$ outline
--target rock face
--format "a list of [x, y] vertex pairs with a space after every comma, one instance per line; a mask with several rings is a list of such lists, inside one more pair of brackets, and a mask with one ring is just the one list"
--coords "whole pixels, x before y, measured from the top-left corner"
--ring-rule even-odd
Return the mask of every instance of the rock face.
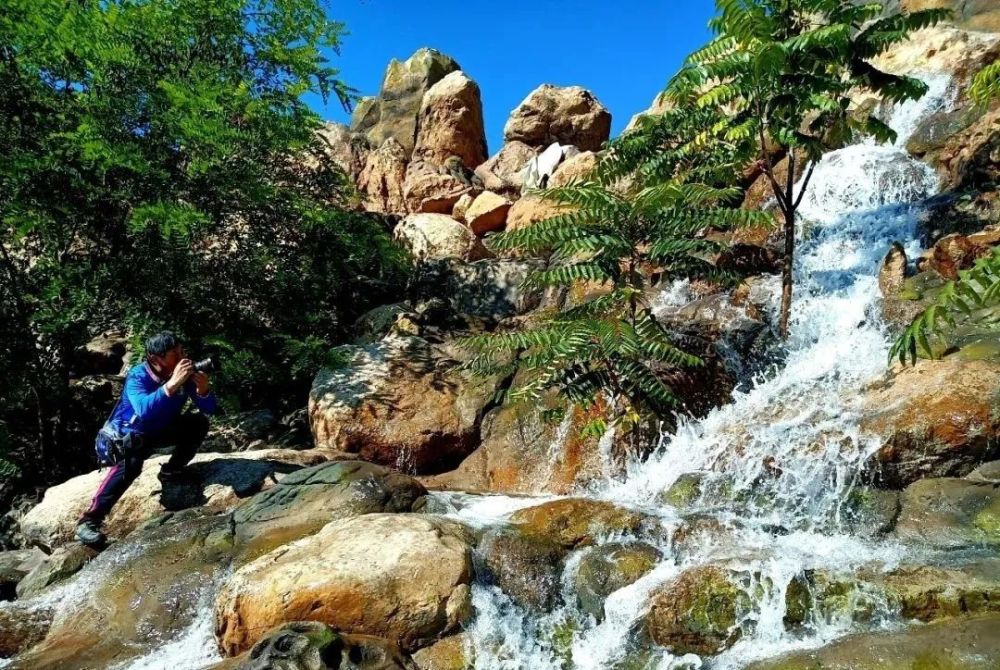
[[403, 146], [393, 138], [389, 138], [368, 156], [364, 167], [358, 178], [357, 185], [363, 199], [363, 204], [368, 211], [387, 213], [398, 213], [406, 211], [406, 206], [403, 190], [407, 167], [407, 157]]
[[928, 547], [947, 549], [979, 548], [1000, 546], [1000, 485], [990, 482], [982, 482], [951, 478], [918, 480], [903, 492], [901, 512], [895, 528], [895, 535], [902, 540]]
[[[381, 147], [388, 138], [396, 140], [404, 150], [405, 158], [413, 152], [416, 141], [418, 120], [424, 96], [433, 86], [447, 75], [460, 69], [454, 60], [438, 51], [424, 48], [417, 51], [405, 61], [392, 60], [386, 70], [376, 102], [368, 103], [357, 111], [352, 122], [352, 130], [361, 131], [366, 125], [372, 124], [365, 132], [372, 146]], [[377, 121], [373, 121], [377, 113]]]
[[898, 369], [889, 375], [884, 383], [868, 390], [863, 399], [862, 431], [882, 437], [884, 445], [874, 457], [871, 467], [882, 486], [901, 488], [923, 477], [959, 476], [966, 474], [983, 461], [997, 456], [1000, 426], [995, 411], [1000, 385], [1000, 364], [979, 360], [960, 360], [954, 356], [938, 361], [920, 361], [914, 366]]
[[[191, 482], [164, 487], [157, 478], [158, 469], [169, 457], [161, 456], [148, 459], [138, 479], [131, 485], [105, 522], [105, 531], [113, 537], [123, 537], [147, 521], [168, 512], [191, 507], [203, 507], [207, 510], [218, 512], [231, 510], [243, 499], [271, 486], [280, 478], [289, 472], [327, 460], [333, 455], [321, 450], [308, 451], [292, 450], [264, 450], [224, 454], [198, 454], [190, 465], [196, 476]], [[107, 473], [105, 469], [82, 475], [47, 490], [43, 500], [21, 520], [21, 530], [28, 541], [42, 547], [53, 548], [72, 540], [79, 517], [90, 505], [92, 497]]]
[[421, 265], [420, 272], [414, 282], [414, 289], [422, 299], [439, 298], [447, 300], [456, 313], [498, 320], [525, 313], [539, 306], [542, 297], [540, 289], [526, 289], [523, 283], [530, 273], [542, 268], [541, 261], [505, 259], [488, 259], [467, 263], [451, 259]]
[[448, 74], [430, 88], [423, 96], [419, 117], [414, 158], [442, 165], [451, 157], [457, 157], [469, 170], [485, 162], [487, 155], [481, 98], [478, 85], [460, 70]]
[[363, 135], [352, 133], [350, 129], [343, 124], [327, 122], [316, 132], [320, 142], [320, 149], [326, 156], [330, 160], [354, 180], [357, 180], [365, 166], [371, 149]]
[[286, 621], [306, 620], [323, 622], [341, 631], [375, 635], [395, 640], [406, 650], [416, 649], [457, 629], [470, 614], [471, 551], [457, 526], [418, 515], [383, 515], [379, 514], [332, 522], [315, 535], [284, 546], [240, 568], [225, 582], [216, 606], [217, 635], [220, 647], [227, 655], [235, 655], [251, 647], [265, 630]]
[[451, 217], [443, 214], [422, 213], [408, 215], [396, 228], [394, 232], [395, 239], [402, 243], [418, 260], [431, 260], [447, 258], [457, 258], [462, 260], [473, 261], [489, 257], [489, 253], [471, 230]]
[[740, 575], [715, 566], [703, 566], [686, 570], [675, 580], [657, 589], [653, 594], [647, 622], [650, 635], [656, 643], [669, 649], [676, 655], [691, 653], [702, 655], [714, 655], [727, 648], [740, 638], [740, 630], [736, 625], [740, 614], [749, 606], [749, 596], [733, 582]]
[[236, 510], [232, 517], [236, 543], [241, 552], [240, 561], [256, 557], [292, 540], [296, 540], [318, 531], [329, 522], [351, 516], [374, 513], [400, 513], [412, 511], [426, 491], [417, 481], [398, 472], [374, 464], [356, 461], [341, 461], [312, 467], [290, 474], [274, 487], [255, 496]]
[[591, 93], [580, 87], [560, 87], [544, 84], [535, 90], [513, 111], [504, 128], [504, 142], [519, 141], [533, 147], [545, 147], [554, 142], [573, 145], [584, 151], [597, 151], [610, 135], [611, 115]]
[[513, 141], [504, 144], [498, 153], [489, 158], [486, 162], [475, 168], [475, 173], [482, 181], [484, 188], [514, 200], [520, 196], [523, 183], [523, 170], [525, 166], [537, 153], [537, 149], [519, 141]]
[[321, 370], [315, 378], [309, 400], [310, 423], [317, 445], [359, 455], [366, 460], [420, 473], [440, 471], [451, 467], [478, 446], [478, 428], [482, 413], [493, 390], [489, 380], [471, 379], [453, 370], [455, 363], [442, 358], [426, 341], [416, 337], [392, 335], [368, 347], [344, 347], [350, 361], [342, 368]]

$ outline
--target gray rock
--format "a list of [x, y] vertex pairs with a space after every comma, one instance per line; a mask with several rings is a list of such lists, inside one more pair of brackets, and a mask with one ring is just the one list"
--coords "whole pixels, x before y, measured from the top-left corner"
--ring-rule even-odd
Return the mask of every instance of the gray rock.
[[516, 528], [502, 527], [487, 531], [479, 546], [479, 551], [489, 575], [502, 591], [523, 607], [536, 612], [551, 610], [559, 601], [560, 579], [564, 556], [567, 550], [550, 538], [525, 532]]
[[544, 267], [540, 261], [503, 259], [486, 259], [473, 262], [463, 262], [452, 259], [431, 263], [424, 263], [419, 275], [414, 282], [414, 288], [419, 298], [440, 297], [449, 301], [453, 310], [461, 314], [499, 320], [527, 312], [538, 306], [543, 295], [540, 289], [525, 290], [523, 283], [530, 273]]
[[415, 665], [396, 645], [388, 640], [364, 635], [344, 635], [335, 631], [329, 626], [319, 622], [304, 621], [288, 623], [271, 632], [235, 663], [238, 670], [323, 670], [336, 668], [340, 670], [415, 670]]
[[16, 585], [47, 559], [46, 555], [38, 548], [0, 552], [0, 600], [13, 600], [16, 596]]
[[966, 478], [971, 480], [996, 483], [1000, 483], [1000, 459], [983, 464], [968, 474]]
[[57, 549], [23, 578], [17, 587], [17, 596], [21, 599], [29, 598], [40, 593], [50, 586], [64, 580], [78, 572], [83, 566], [97, 555], [97, 551], [78, 543], [70, 543]]
[[924, 547], [940, 549], [965, 549], [1000, 546], [1000, 484], [953, 478], [923, 479], [912, 484], [903, 492], [901, 512], [894, 532], [898, 539]]

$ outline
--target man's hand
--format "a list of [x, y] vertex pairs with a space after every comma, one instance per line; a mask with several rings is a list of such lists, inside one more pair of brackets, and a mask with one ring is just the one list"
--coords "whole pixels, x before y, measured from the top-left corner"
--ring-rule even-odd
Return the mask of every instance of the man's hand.
[[200, 396], [204, 396], [208, 394], [209, 390], [209, 379], [207, 373], [203, 372], [194, 372], [191, 377], [194, 381], [196, 385], [196, 393]]
[[194, 373], [193, 362], [189, 359], [182, 359], [174, 369], [172, 375], [165, 385], [166, 393], [171, 396], [180, 390], [188, 380]]

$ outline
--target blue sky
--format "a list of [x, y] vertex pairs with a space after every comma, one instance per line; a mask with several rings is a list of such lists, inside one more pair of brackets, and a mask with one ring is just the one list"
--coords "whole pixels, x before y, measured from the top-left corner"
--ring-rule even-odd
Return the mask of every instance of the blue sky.
[[[327, 6], [331, 18], [346, 23], [349, 34], [344, 38], [341, 56], [332, 55], [332, 61], [341, 71], [341, 78], [366, 95], [376, 94], [386, 65], [392, 57], [404, 59], [422, 46], [433, 47], [453, 57], [481, 87], [488, 143], [491, 155], [502, 145], [502, 127], [511, 111], [539, 84], [580, 85], [594, 92], [613, 115], [613, 135], [621, 131], [633, 114], [645, 109], [690, 52], [705, 43], [710, 36], [705, 24], [714, 12], [714, 0], [502, 0], [494, 3], [481, 0], [330, 0]], [[334, 100], [325, 105], [318, 98], [309, 101], [325, 119], [347, 122], [348, 117]]]

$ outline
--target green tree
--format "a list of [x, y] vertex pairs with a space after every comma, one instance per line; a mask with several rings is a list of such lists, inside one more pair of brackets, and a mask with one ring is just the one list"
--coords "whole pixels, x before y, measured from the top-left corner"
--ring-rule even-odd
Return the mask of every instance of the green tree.
[[[871, 60], [908, 36], [911, 31], [933, 24], [949, 14], [942, 9], [884, 16], [883, 3], [848, 0], [717, 0], [718, 14], [709, 24], [718, 36], [705, 47], [691, 55], [667, 88], [668, 97], [674, 104], [716, 110], [718, 122], [704, 142], [719, 141], [739, 146], [748, 160], [755, 162], [767, 179], [784, 222], [783, 284], [779, 330], [787, 338], [792, 292], [796, 213], [809, 183], [815, 163], [826, 149], [842, 146], [859, 134], [874, 136], [879, 141], [894, 141], [894, 132], [872, 114], [852, 109], [852, 97], [865, 90], [886, 101], [897, 102], [918, 98], [926, 92], [926, 86], [917, 79], [892, 75], [873, 67]], [[775, 159], [785, 156], [789, 164], [785, 176], [775, 171]], [[793, 188], [801, 171], [798, 194]]]
[[0, 16], [0, 235], [0, 373], [5, 378], [0, 400], [11, 426], [25, 426], [30, 414], [36, 434], [11, 430], [41, 465], [60, 465], [73, 349], [97, 328], [128, 323], [136, 334], [167, 325], [193, 339], [192, 350], [210, 344], [226, 353], [221, 384], [231, 403], [260, 403], [302, 388], [307, 373], [368, 299], [377, 299], [399, 270], [398, 258], [381, 224], [337, 205], [348, 197], [345, 176], [322, 158], [315, 133], [320, 119], [302, 102], [303, 93], [314, 92], [349, 102], [351, 95], [323, 54], [338, 47], [342, 26], [329, 20], [318, 0], [6, 0]]
[[511, 332], [492, 333], [470, 338], [465, 343], [477, 353], [466, 366], [479, 375], [511, 375], [521, 369], [523, 382], [507, 391], [509, 401], [537, 400], [554, 393], [565, 405], [600, 409], [603, 416], [587, 428], [599, 433], [612, 421], [626, 433], [651, 418], [669, 418], [680, 400], [663, 373], [669, 370], [703, 364], [697, 356], [686, 351], [679, 337], [659, 324], [649, 305], [650, 288], [662, 282], [687, 277], [725, 281], [732, 278], [709, 261], [722, 247], [701, 235], [708, 228], [726, 229], [738, 225], [767, 224], [767, 215], [726, 206], [740, 196], [740, 189], [723, 185], [735, 178], [724, 159], [707, 168], [700, 163], [705, 156], [685, 138], [695, 134], [706, 115], [673, 109], [613, 143], [589, 179], [542, 192], [545, 198], [564, 209], [560, 214], [516, 230], [506, 231], [491, 238], [488, 244], [497, 251], [550, 255], [547, 268], [531, 274], [527, 283], [535, 287], [589, 287], [596, 296], [557, 312], [544, 315], [533, 325]]

